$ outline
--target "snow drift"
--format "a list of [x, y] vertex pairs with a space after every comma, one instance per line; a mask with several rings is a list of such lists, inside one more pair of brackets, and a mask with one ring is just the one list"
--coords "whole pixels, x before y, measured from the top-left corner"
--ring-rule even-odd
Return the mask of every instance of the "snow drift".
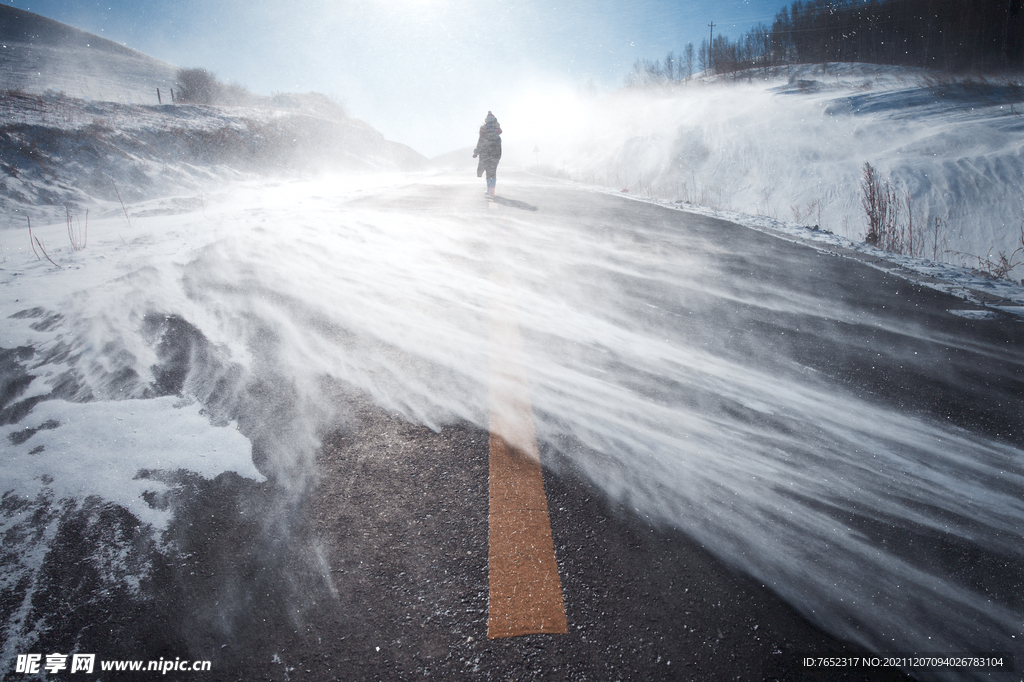
[[[922, 249], [915, 255], [964, 265], [977, 265], [979, 256], [1009, 254], [1021, 245], [1020, 228], [1024, 220], [1024, 90], [1019, 81], [944, 77], [921, 70], [857, 64], [782, 68], [768, 77], [759, 72], [674, 86], [623, 89], [602, 98], [572, 93], [527, 97], [515, 112], [502, 112], [508, 159], [545, 173], [649, 196], [812, 225], [858, 241], [866, 234], [866, 222], [859, 198], [863, 164], [870, 163], [895, 189], [899, 198], [909, 197], [915, 225], [922, 229]], [[1024, 276], [1024, 265], [1011, 272], [1015, 280]]]

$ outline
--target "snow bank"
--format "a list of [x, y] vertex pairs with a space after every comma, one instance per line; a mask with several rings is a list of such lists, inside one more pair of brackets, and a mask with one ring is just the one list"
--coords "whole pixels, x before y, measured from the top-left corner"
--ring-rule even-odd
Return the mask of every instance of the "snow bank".
[[[622, 90], [602, 98], [541, 93], [504, 115], [507, 160], [550, 174], [673, 201], [682, 200], [713, 208], [813, 225], [859, 241], [867, 231], [860, 199], [861, 168], [868, 162], [903, 195], [909, 193], [915, 224], [922, 228], [923, 242], [919, 256], [976, 266], [980, 257], [1009, 254], [1022, 245], [1020, 229], [1024, 215], [1024, 88], [1012, 82], [930, 80], [925, 72], [902, 68], [859, 65], [800, 66], [767, 78], [751, 73], [748, 79], [701, 82], [671, 88]], [[1024, 276], [1024, 265], [1012, 271], [1015, 280]]]
[[252, 464], [251, 445], [233, 425], [213, 428], [197, 404], [176, 405], [180, 399], [170, 396], [148, 400], [78, 403], [54, 400], [40, 402], [23, 423], [0, 427], [0, 436], [10, 444], [0, 451], [4, 473], [3, 492], [13, 492], [29, 500], [48, 493], [56, 499], [85, 499], [94, 495], [123, 507], [144, 523], [161, 530], [170, 518], [170, 510], [152, 506], [146, 499], [169, 489], [159, 476], [185, 469], [211, 479], [228, 470], [256, 480], [265, 480]]

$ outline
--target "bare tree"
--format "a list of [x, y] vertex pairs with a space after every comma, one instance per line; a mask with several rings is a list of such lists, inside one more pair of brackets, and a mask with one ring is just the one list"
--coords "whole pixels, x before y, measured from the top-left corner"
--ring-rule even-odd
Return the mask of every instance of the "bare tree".
[[691, 41], [685, 46], [683, 53], [681, 65], [681, 71], [685, 73], [685, 77], [688, 81], [692, 77], [694, 65], [694, 47]]
[[635, 61], [631, 70], [625, 77], [624, 81], [625, 87], [639, 87], [642, 83], [642, 60], [638, 57]]
[[659, 60], [650, 61], [644, 60], [646, 79], [646, 84], [659, 84], [664, 82], [665, 78], [665, 73]]

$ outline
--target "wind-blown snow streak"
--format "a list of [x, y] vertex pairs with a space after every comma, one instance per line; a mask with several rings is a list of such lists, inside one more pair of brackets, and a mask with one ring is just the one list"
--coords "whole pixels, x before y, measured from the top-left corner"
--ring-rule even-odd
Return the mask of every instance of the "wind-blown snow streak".
[[[449, 197], [479, 191], [455, 183], [436, 193], [398, 192], [364, 201], [340, 179], [257, 187], [189, 214], [140, 219], [131, 247], [118, 241], [125, 228], [110, 220], [94, 229], [86, 252], [57, 252], [57, 259], [81, 268], [53, 273], [45, 264], [27, 261], [23, 277], [7, 281], [4, 318], [21, 306], [63, 311], [49, 326], [28, 317], [11, 319], [0, 346], [33, 345], [37, 352], [35, 396], [70, 381], [74, 399], [146, 398], [166, 389], [201, 403], [215, 424], [236, 420], [263, 474], [301, 494], [311, 477], [319, 430], [338, 419], [337, 386], [351, 384], [412, 419], [435, 426], [462, 419], [487, 428], [488, 319], [496, 300], [515, 307], [526, 340], [539, 439], [573, 459], [610, 494], [691, 534], [718, 555], [765, 581], [813, 619], [840, 634], [882, 651], [1022, 651], [1020, 602], [1004, 572], [1023, 563], [1024, 453], [1016, 448], [887, 409], [840, 391], [790, 361], [736, 347], [678, 311], [727, 315], [732, 304], [877, 326], [893, 325], [884, 318], [860, 320], [840, 303], [823, 310], [821, 299], [746, 280], [741, 284], [670, 239], [641, 225], [599, 238], [577, 225], [507, 214], [499, 229], [486, 212], [453, 207]], [[987, 574], [997, 564], [1004, 573], [997, 581]], [[891, 329], [912, 338], [921, 329]]]

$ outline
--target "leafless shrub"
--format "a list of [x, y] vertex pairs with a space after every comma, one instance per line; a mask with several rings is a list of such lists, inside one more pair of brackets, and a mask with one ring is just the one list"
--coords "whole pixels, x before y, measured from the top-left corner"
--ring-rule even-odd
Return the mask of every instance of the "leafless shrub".
[[886, 251], [917, 257], [924, 254], [924, 237], [922, 227], [914, 224], [914, 215], [909, 191], [904, 190], [902, 198], [888, 180], [882, 180], [876, 170], [869, 163], [865, 163], [862, 170], [861, 203], [866, 215], [868, 226], [865, 242]]
[[243, 106], [252, 107], [265, 105], [268, 98], [255, 94], [242, 84], [235, 82], [230, 82], [226, 84], [219, 84], [219, 89], [216, 95], [215, 103], [230, 106]]
[[888, 185], [883, 186], [876, 171], [867, 161], [862, 168], [861, 199], [861, 205], [865, 211], [868, 223], [868, 231], [865, 237], [865, 242], [873, 246], [878, 246], [889, 223], [890, 206]]
[[946, 222], [941, 218], [936, 216], [933, 220], [932, 227], [932, 260], [938, 260], [939, 255], [948, 251], [948, 243], [946, 238], [947, 226]]
[[219, 81], [213, 73], [201, 68], [191, 68], [189, 69], [179, 69], [176, 75], [177, 90], [173, 92], [175, 102], [201, 104], [212, 104], [232, 106], [258, 106], [267, 102], [267, 98], [252, 93], [244, 86], [236, 82], [226, 83]]
[[[37, 256], [37, 259], [41, 260], [39, 253], [41, 251], [44, 257], [54, 265], [59, 268], [60, 267], [48, 254], [43, 243], [37, 236], [33, 235], [31, 225], [30, 217], [26, 215], [28, 221], [28, 225], [30, 238], [30, 243], [32, 246], [34, 254]], [[36, 246], [39, 247], [37, 252]]]
[[67, 96], [63, 92], [59, 92], [55, 97], [51, 98], [51, 106], [53, 117], [59, 124], [71, 125], [75, 123], [77, 111], [76, 100]]
[[1024, 253], [1024, 223], [1020, 228], [1020, 246], [1008, 255], [1003, 250], [995, 257], [991, 257], [991, 251], [983, 257], [957, 251], [951, 251], [947, 253], [960, 256], [966, 259], [977, 259], [977, 265], [976, 270], [985, 276], [994, 279], [1012, 280], [1009, 273], [1023, 263]]
[[217, 100], [222, 87], [213, 74], [202, 68], [179, 69], [176, 75], [179, 90], [176, 95], [177, 101], [201, 104], [212, 104]]
[[114, 132], [115, 130], [115, 123], [109, 115], [104, 117], [94, 117], [89, 125], [85, 126], [85, 130], [91, 134], [95, 135]]
[[8, 88], [4, 89], [0, 89], [0, 105], [38, 112], [45, 115], [45, 101], [42, 96], [28, 93], [19, 88]]
[[[1020, 228], [1019, 246], [1007, 256], [1006, 251], [1000, 251], [994, 258], [991, 254], [992, 248], [984, 257], [967, 251], [948, 249], [942, 253], [953, 263], [953, 256], [962, 266], [971, 268], [980, 275], [993, 279], [1001, 279], [1011, 281], [1017, 281], [1009, 275], [1016, 268], [1024, 263], [1024, 223]], [[971, 250], [971, 246], [968, 242], [967, 248]], [[1019, 281], [1024, 285], [1024, 279]]]
[[819, 199], [813, 199], [808, 201], [806, 205], [802, 208], [799, 206], [791, 206], [791, 210], [793, 214], [795, 222], [802, 223], [804, 220], [811, 219], [815, 220], [815, 226], [821, 226], [821, 211], [822, 207]]
[[272, 93], [268, 101], [271, 107], [290, 109], [303, 109], [313, 112], [320, 117], [336, 120], [346, 120], [351, 117], [345, 99], [339, 99], [315, 92], [305, 93], [306, 94], [288, 93]]
[[1022, 263], [1021, 262], [1018, 255], [1022, 249], [1018, 248], [1008, 257], [1002, 250], [994, 261], [987, 256], [985, 257], [985, 265], [990, 276], [996, 279], [1009, 279], [1009, 272]]

